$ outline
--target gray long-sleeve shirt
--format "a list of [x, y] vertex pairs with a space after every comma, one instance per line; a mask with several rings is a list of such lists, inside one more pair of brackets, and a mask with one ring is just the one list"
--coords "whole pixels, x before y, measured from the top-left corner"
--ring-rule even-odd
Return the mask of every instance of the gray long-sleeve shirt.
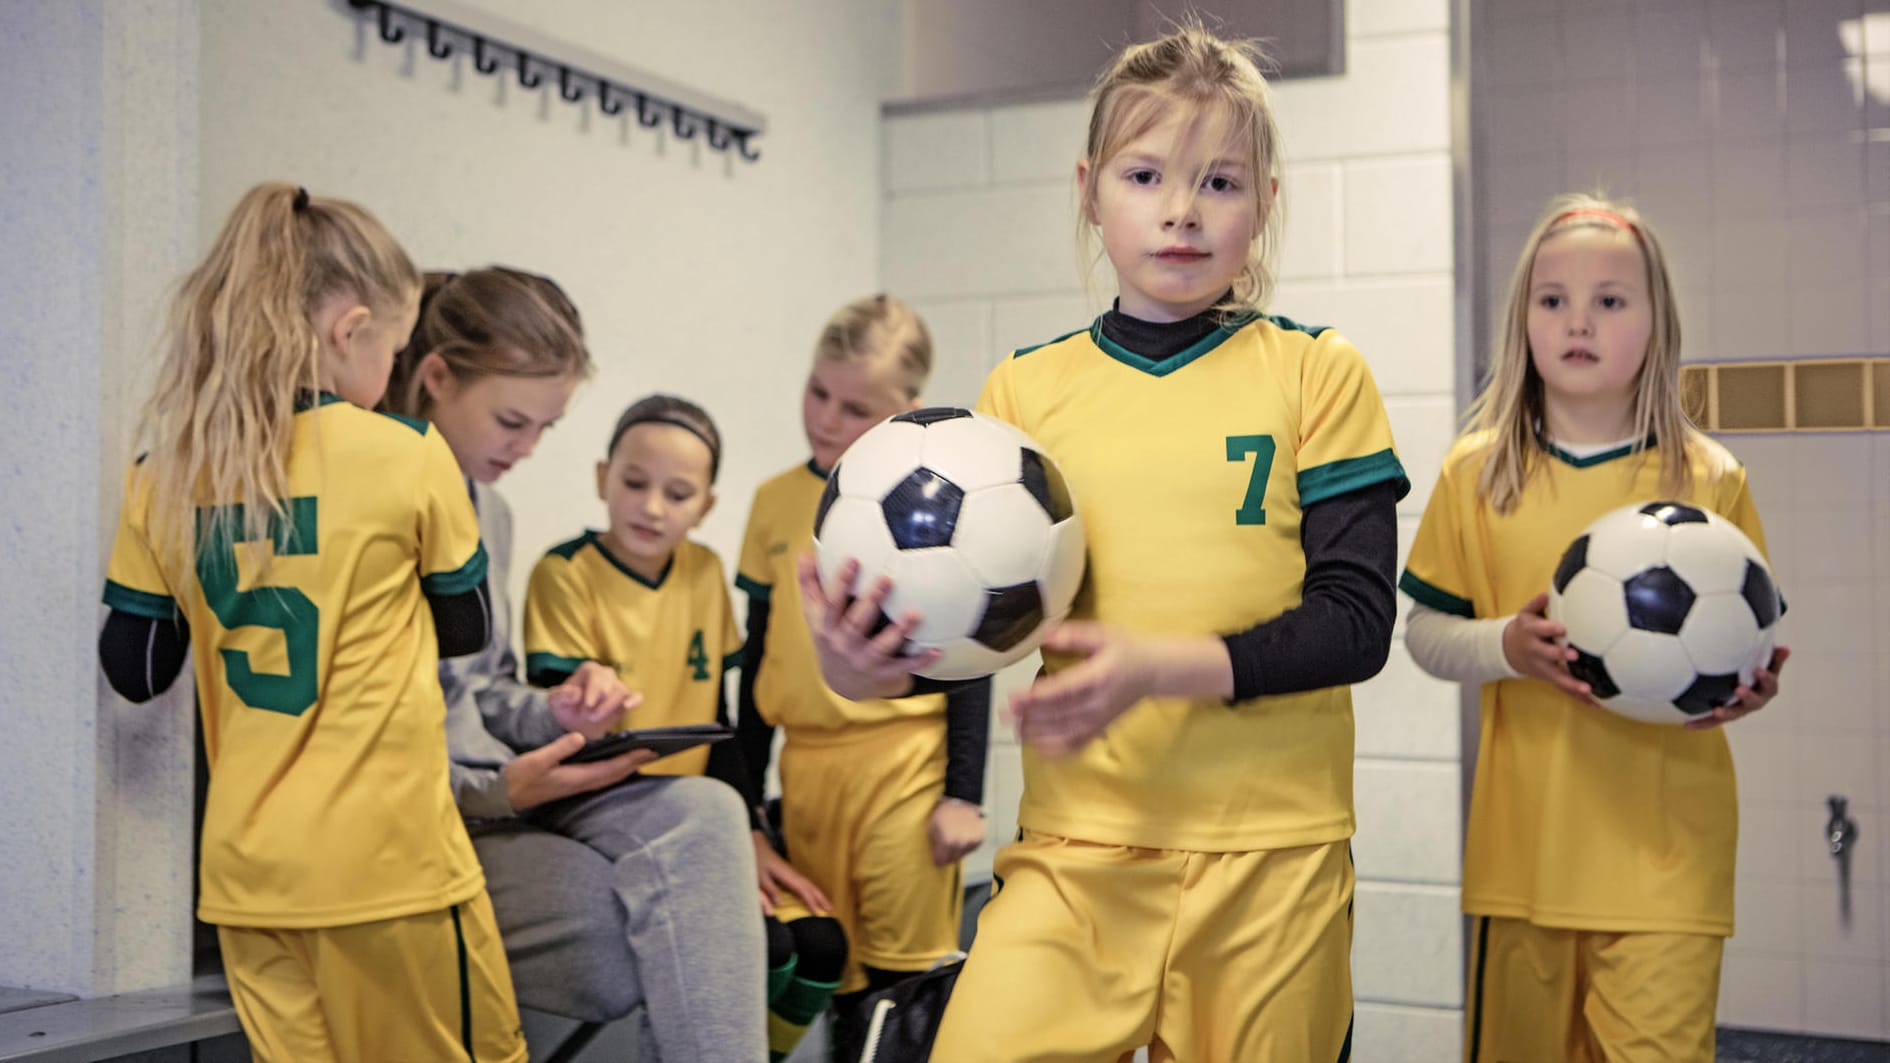
[[514, 758], [517, 751], [538, 748], [565, 733], [549, 712], [545, 691], [526, 684], [519, 676], [518, 662], [512, 647], [508, 576], [512, 544], [512, 516], [502, 497], [488, 486], [474, 483], [471, 492], [488, 558], [488, 581], [492, 606], [492, 638], [482, 652], [441, 661], [438, 671], [446, 702], [446, 728], [455, 803], [466, 818], [509, 818], [516, 814], [507, 796], [500, 766]]

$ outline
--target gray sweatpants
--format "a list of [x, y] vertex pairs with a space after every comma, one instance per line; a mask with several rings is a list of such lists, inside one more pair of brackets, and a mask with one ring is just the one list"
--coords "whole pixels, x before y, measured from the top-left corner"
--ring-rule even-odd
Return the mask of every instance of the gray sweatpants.
[[525, 1007], [588, 1021], [612, 1021], [644, 1003], [644, 1043], [659, 1063], [759, 1063], [767, 1058], [765, 1023], [765, 946], [749, 827], [738, 795], [722, 782], [704, 778], [644, 776], [615, 787], [529, 810], [521, 819], [468, 824], [507, 951], [518, 1000]]

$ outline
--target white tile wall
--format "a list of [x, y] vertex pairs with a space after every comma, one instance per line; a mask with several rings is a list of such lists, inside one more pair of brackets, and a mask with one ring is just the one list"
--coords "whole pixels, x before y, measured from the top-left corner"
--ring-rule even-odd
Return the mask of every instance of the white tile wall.
[[1463, 992], [1462, 957], [1462, 921], [1456, 887], [1383, 884], [1366, 880], [1358, 884], [1355, 913], [1354, 990], [1358, 1002], [1426, 1005], [1447, 1008], [1461, 1008]]
[[[1606, 54], [1582, 61], [1619, 17], [1587, 5], [1475, 0], [1473, 166], [1482, 197], [1486, 304], [1496, 313], [1527, 222], [1556, 192], [1604, 186], [1640, 205], [1660, 232], [1674, 266], [1689, 359], [1763, 359], [1890, 352], [1890, 59], [1890, 10], [1861, 0], [1668, 0], [1624, 5], [1632, 25]], [[1890, 1038], [1885, 981], [1890, 959], [1884, 854], [1890, 842], [1890, 667], [1883, 659], [1890, 623], [1890, 435], [1835, 434], [1790, 436], [1730, 435], [1724, 440], [1746, 464], [1773, 560], [1792, 607], [1780, 633], [1795, 652], [1775, 706], [1730, 730], [1741, 794], [1737, 936], [1730, 942], [1719, 1017], [1736, 1025]], [[1855, 852], [1851, 923], [1839, 921], [1836, 869], [1821, 840], [1827, 794], [1846, 793], [1866, 839]]]
[[1413, 278], [1389, 278], [1381, 280], [1334, 279], [1325, 281], [1285, 281], [1279, 286], [1274, 304], [1303, 324], [1334, 324], [1363, 352], [1382, 393], [1389, 395], [1419, 394], [1435, 389], [1435, 381], [1449, 377], [1455, 356], [1452, 287], [1447, 277], [1432, 275]]
[[924, 321], [931, 335], [934, 349], [934, 369], [923, 398], [930, 404], [970, 406], [974, 405], [988, 367], [988, 356], [992, 346], [992, 306], [985, 300], [914, 301], [913, 308]]
[[1414, 209], [1415, 203], [1449, 204], [1451, 192], [1450, 160], [1440, 153], [1424, 157], [1386, 162], [1355, 162], [1347, 167], [1343, 193], [1345, 267], [1349, 275], [1447, 273], [1453, 260], [1452, 213], [1449, 209]]
[[[1351, 6], [1346, 76], [1279, 83], [1275, 100], [1284, 139], [1286, 232], [1274, 310], [1305, 322], [1337, 326], [1364, 351], [1383, 393], [1414, 491], [1401, 510], [1401, 539], [1408, 542], [1454, 424], [1453, 225], [1449, 147], [1447, 3], [1442, 0], [1377, 0]], [[888, 290], [914, 301], [932, 323], [942, 362], [933, 396], [960, 395], [1004, 353], [1085, 326], [1115, 292], [1105, 263], [1086, 294], [1075, 250], [1072, 177], [1088, 116], [1081, 100], [887, 117], [881, 277]], [[1384, 675], [1357, 689], [1359, 834], [1354, 847], [1361, 879], [1354, 961], [1359, 997], [1359, 1060], [1448, 1059], [1459, 1054], [1462, 985], [1457, 891], [1461, 807], [1458, 691], [1421, 675], [1397, 645]], [[996, 727], [988, 787], [993, 847], [1014, 831], [1020, 760], [1007, 728]], [[989, 848], [969, 863], [974, 874], [989, 868]], [[966, 158], [932, 158], [957, 150]]]
[[1461, 709], [1457, 687], [1433, 681], [1413, 663], [1401, 640], [1394, 640], [1384, 671], [1375, 679], [1354, 690], [1354, 711], [1357, 729], [1357, 751], [1360, 758], [1396, 759], [1407, 761], [1439, 761], [1455, 765], [1461, 751], [1456, 730]]
[[1461, 816], [1445, 814], [1461, 801], [1461, 782], [1457, 762], [1427, 763], [1402, 760], [1359, 759], [1355, 769], [1355, 796], [1359, 826], [1355, 847], [1358, 874], [1362, 878], [1450, 885], [1461, 881]]
[[1350, 0], [1346, 7], [1347, 31], [1353, 39], [1429, 31], [1445, 31], [1449, 27], [1450, 5], [1448, 0]]
[[1065, 182], [1072, 177], [1075, 162], [1082, 152], [1087, 124], [1087, 106], [1081, 99], [994, 109], [989, 112], [994, 167], [993, 178], [996, 183], [1043, 181]]
[[[1011, 351], [1044, 343], [1085, 326], [1102, 308], [1078, 292], [1053, 296], [1017, 298], [1000, 298], [992, 300], [994, 329], [994, 342], [986, 359], [987, 367], [993, 366]], [[1099, 287], [1097, 297], [1105, 301], [1113, 295], [1113, 288], [1106, 292]]]
[[1335, 277], [1342, 271], [1341, 252], [1345, 204], [1341, 202], [1341, 166], [1337, 164], [1307, 164], [1288, 168], [1282, 180], [1280, 206], [1285, 225], [1283, 242], [1279, 258], [1279, 273], [1282, 280]]
[[1805, 1026], [1834, 1036], [1879, 1039], [1883, 1037], [1885, 1026], [1885, 971], [1880, 963], [1807, 960], [1804, 966], [1804, 994]]
[[885, 153], [885, 186], [901, 192], [982, 184], [990, 173], [990, 132], [986, 115], [980, 112], [956, 112], [920, 115], [886, 128]]
[[882, 277], [887, 290], [917, 299], [1055, 293], [1073, 288], [1077, 277], [1069, 191], [1058, 182], [896, 196], [884, 203]]
[[1452, 1061], [1462, 1057], [1463, 1020], [1460, 1010], [1452, 1008], [1424, 1008], [1400, 1005], [1360, 1003], [1355, 1008], [1355, 1033], [1351, 1058], [1359, 1063], [1405, 1063], [1412, 1060]]

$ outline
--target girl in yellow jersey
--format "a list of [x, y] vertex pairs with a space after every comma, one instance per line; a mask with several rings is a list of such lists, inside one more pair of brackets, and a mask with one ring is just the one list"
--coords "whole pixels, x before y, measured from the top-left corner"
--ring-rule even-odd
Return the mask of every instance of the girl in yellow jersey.
[[[596, 471], [599, 497], [607, 505], [608, 525], [552, 547], [533, 569], [524, 613], [528, 678], [539, 686], [558, 687], [591, 661], [609, 667], [643, 699], [643, 706], [618, 729], [727, 722], [725, 673], [740, 662], [741, 644], [720, 557], [688, 536], [712, 509], [722, 447], [720, 433], [705, 409], [673, 395], [652, 395], [632, 404], [620, 417]], [[769, 847], [756, 793], [739, 745], [727, 742], [674, 754], [647, 767], [646, 775], [711, 776], [742, 794], [749, 813], [762, 887], [760, 898], [768, 949], [769, 1054], [784, 1059], [830, 999], [846, 959], [844, 931], [830, 916], [825, 896]], [[784, 921], [775, 918], [777, 890], [787, 890], [812, 914]]]
[[431, 420], [459, 462], [490, 558], [493, 638], [481, 652], [441, 664], [454, 795], [481, 863], [523, 1007], [595, 1024], [636, 1013], [639, 1057], [656, 1063], [756, 1063], [764, 1057], [763, 936], [759, 922], [728, 917], [752, 904], [755, 876], [742, 802], [731, 789], [709, 779], [634, 774], [652, 755], [640, 750], [589, 763], [563, 763], [566, 757], [644, 707], [612, 668], [587, 660], [549, 691], [525, 683], [514, 648], [506, 589], [514, 536], [512, 512], [497, 483], [532, 455], [594, 369], [578, 310], [553, 279], [493, 265], [457, 274], [429, 274], [420, 323], [397, 361], [387, 403], [396, 410]]
[[359, 206], [271, 183], [246, 193], [176, 300], [156, 393], [146, 407], [143, 434], [150, 449], [131, 470], [103, 598], [111, 608], [99, 649], [114, 689], [139, 702], [168, 687], [191, 649], [210, 775], [202, 837], [200, 918], [217, 925], [229, 987], [255, 1057], [264, 1061], [523, 1060], [526, 1055], [506, 962], [480, 870], [450, 792], [438, 659], [479, 650], [489, 635], [485, 556], [472, 506], [447, 443], [425, 423], [372, 412], [416, 318], [421, 278], [394, 239]]
[[[1278, 140], [1268, 91], [1251, 49], [1190, 26], [1121, 54], [1098, 83], [1084, 156], [1075, 165], [1083, 222], [1097, 230], [1120, 286], [1116, 307], [1086, 327], [1005, 359], [987, 380], [979, 407], [1029, 432], [1058, 463], [1085, 518], [1089, 566], [1071, 618], [1045, 642], [1046, 675], [1011, 700], [1008, 711], [1025, 746], [1020, 838], [996, 856], [997, 888], [945, 1014], [932, 1058], [949, 1063], [1025, 1060], [1115, 1061], [1146, 1045], [1153, 1060], [1333, 1062], [1349, 1054], [1353, 731], [1348, 685], [1374, 675], [1387, 655], [1395, 605], [1396, 500], [1408, 489], [1383, 406], [1361, 354], [1336, 331], [1263, 315], [1277, 233]], [[906, 690], [915, 662], [895, 655], [914, 617], [867, 637], [888, 586], [868, 587], [849, 608], [853, 568], [824, 590], [809, 561], [799, 574], [825, 673], [843, 694], [884, 696]]]
[[1449, 454], [1415, 540], [1400, 586], [1414, 599], [1406, 635], [1414, 660], [1438, 677], [1482, 684], [1479, 752], [1465, 847], [1463, 909], [1476, 919], [1466, 1018], [1468, 1060], [1711, 1061], [1722, 944], [1732, 931], [1737, 799], [1730, 753], [1720, 725], [1763, 707], [1776, 694], [1784, 647], [1733, 703], [1678, 729], [1635, 722], [1598, 708], [1567, 666], [1577, 653], [1555, 641], [1565, 630], [1545, 617], [1546, 593], [1561, 552], [1576, 529], [1629, 501], [1687, 500], [1735, 522], [1763, 550], [1763, 535], [1743, 470], [1725, 449], [1689, 424], [1679, 398], [1680, 335], [1672, 285], [1659, 241], [1644, 219], [1628, 207], [1584, 195], [1556, 199], [1536, 226], [1515, 268], [1495, 372], [1471, 410], [1468, 430]]
[[[919, 315], [896, 297], [877, 295], [855, 300], [834, 313], [822, 329], [802, 397], [802, 422], [812, 456], [760, 485], [751, 506], [736, 582], [748, 595], [747, 629], [740, 689], [740, 730], [753, 791], [760, 791], [776, 727], [786, 731], [781, 755], [782, 831], [787, 857], [818, 887], [845, 931], [849, 954], [834, 1003], [836, 1058], [857, 1058], [865, 1017], [860, 1006], [865, 995], [923, 971], [957, 948], [962, 909], [961, 858], [984, 840], [982, 794], [989, 722], [989, 680], [906, 692], [919, 696], [850, 699], [823, 682], [799, 597], [795, 561], [811, 548], [814, 516], [829, 471], [855, 440], [888, 416], [914, 408], [932, 365], [931, 339]], [[784, 895], [775, 915], [792, 926], [799, 921], [799, 905]], [[771, 855], [758, 849], [766, 876]]]

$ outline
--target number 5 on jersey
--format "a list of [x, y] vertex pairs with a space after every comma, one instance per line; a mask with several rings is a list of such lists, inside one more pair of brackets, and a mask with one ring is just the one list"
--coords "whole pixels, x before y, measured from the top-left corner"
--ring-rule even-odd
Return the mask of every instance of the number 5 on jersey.
[[1226, 460], [1230, 462], [1242, 461], [1250, 454], [1254, 455], [1254, 462], [1241, 506], [1234, 512], [1237, 525], [1265, 525], [1266, 516], [1263, 504], [1276, 446], [1274, 439], [1268, 435], [1238, 435], [1226, 437]]
[[[244, 506], [237, 504], [198, 509], [199, 542], [205, 544], [198, 554], [196, 569], [206, 602], [226, 632], [242, 627], [263, 627], [282, 631], [289, 671], [283, 676], [253, 670], [248, 651], [220, 648], [227, 685], [250, 707], [298, 717], [316, 702], [318, 691], [320, 609], [298, 588], [282, 586], [262, 586], [240, 591], [235, 543], [243, 540]], [[277, 556], [315, 555], [318, 541], [318, 499], [311, 496], [288, 499], [288, 528], [272, 516], [268, 537]]]

